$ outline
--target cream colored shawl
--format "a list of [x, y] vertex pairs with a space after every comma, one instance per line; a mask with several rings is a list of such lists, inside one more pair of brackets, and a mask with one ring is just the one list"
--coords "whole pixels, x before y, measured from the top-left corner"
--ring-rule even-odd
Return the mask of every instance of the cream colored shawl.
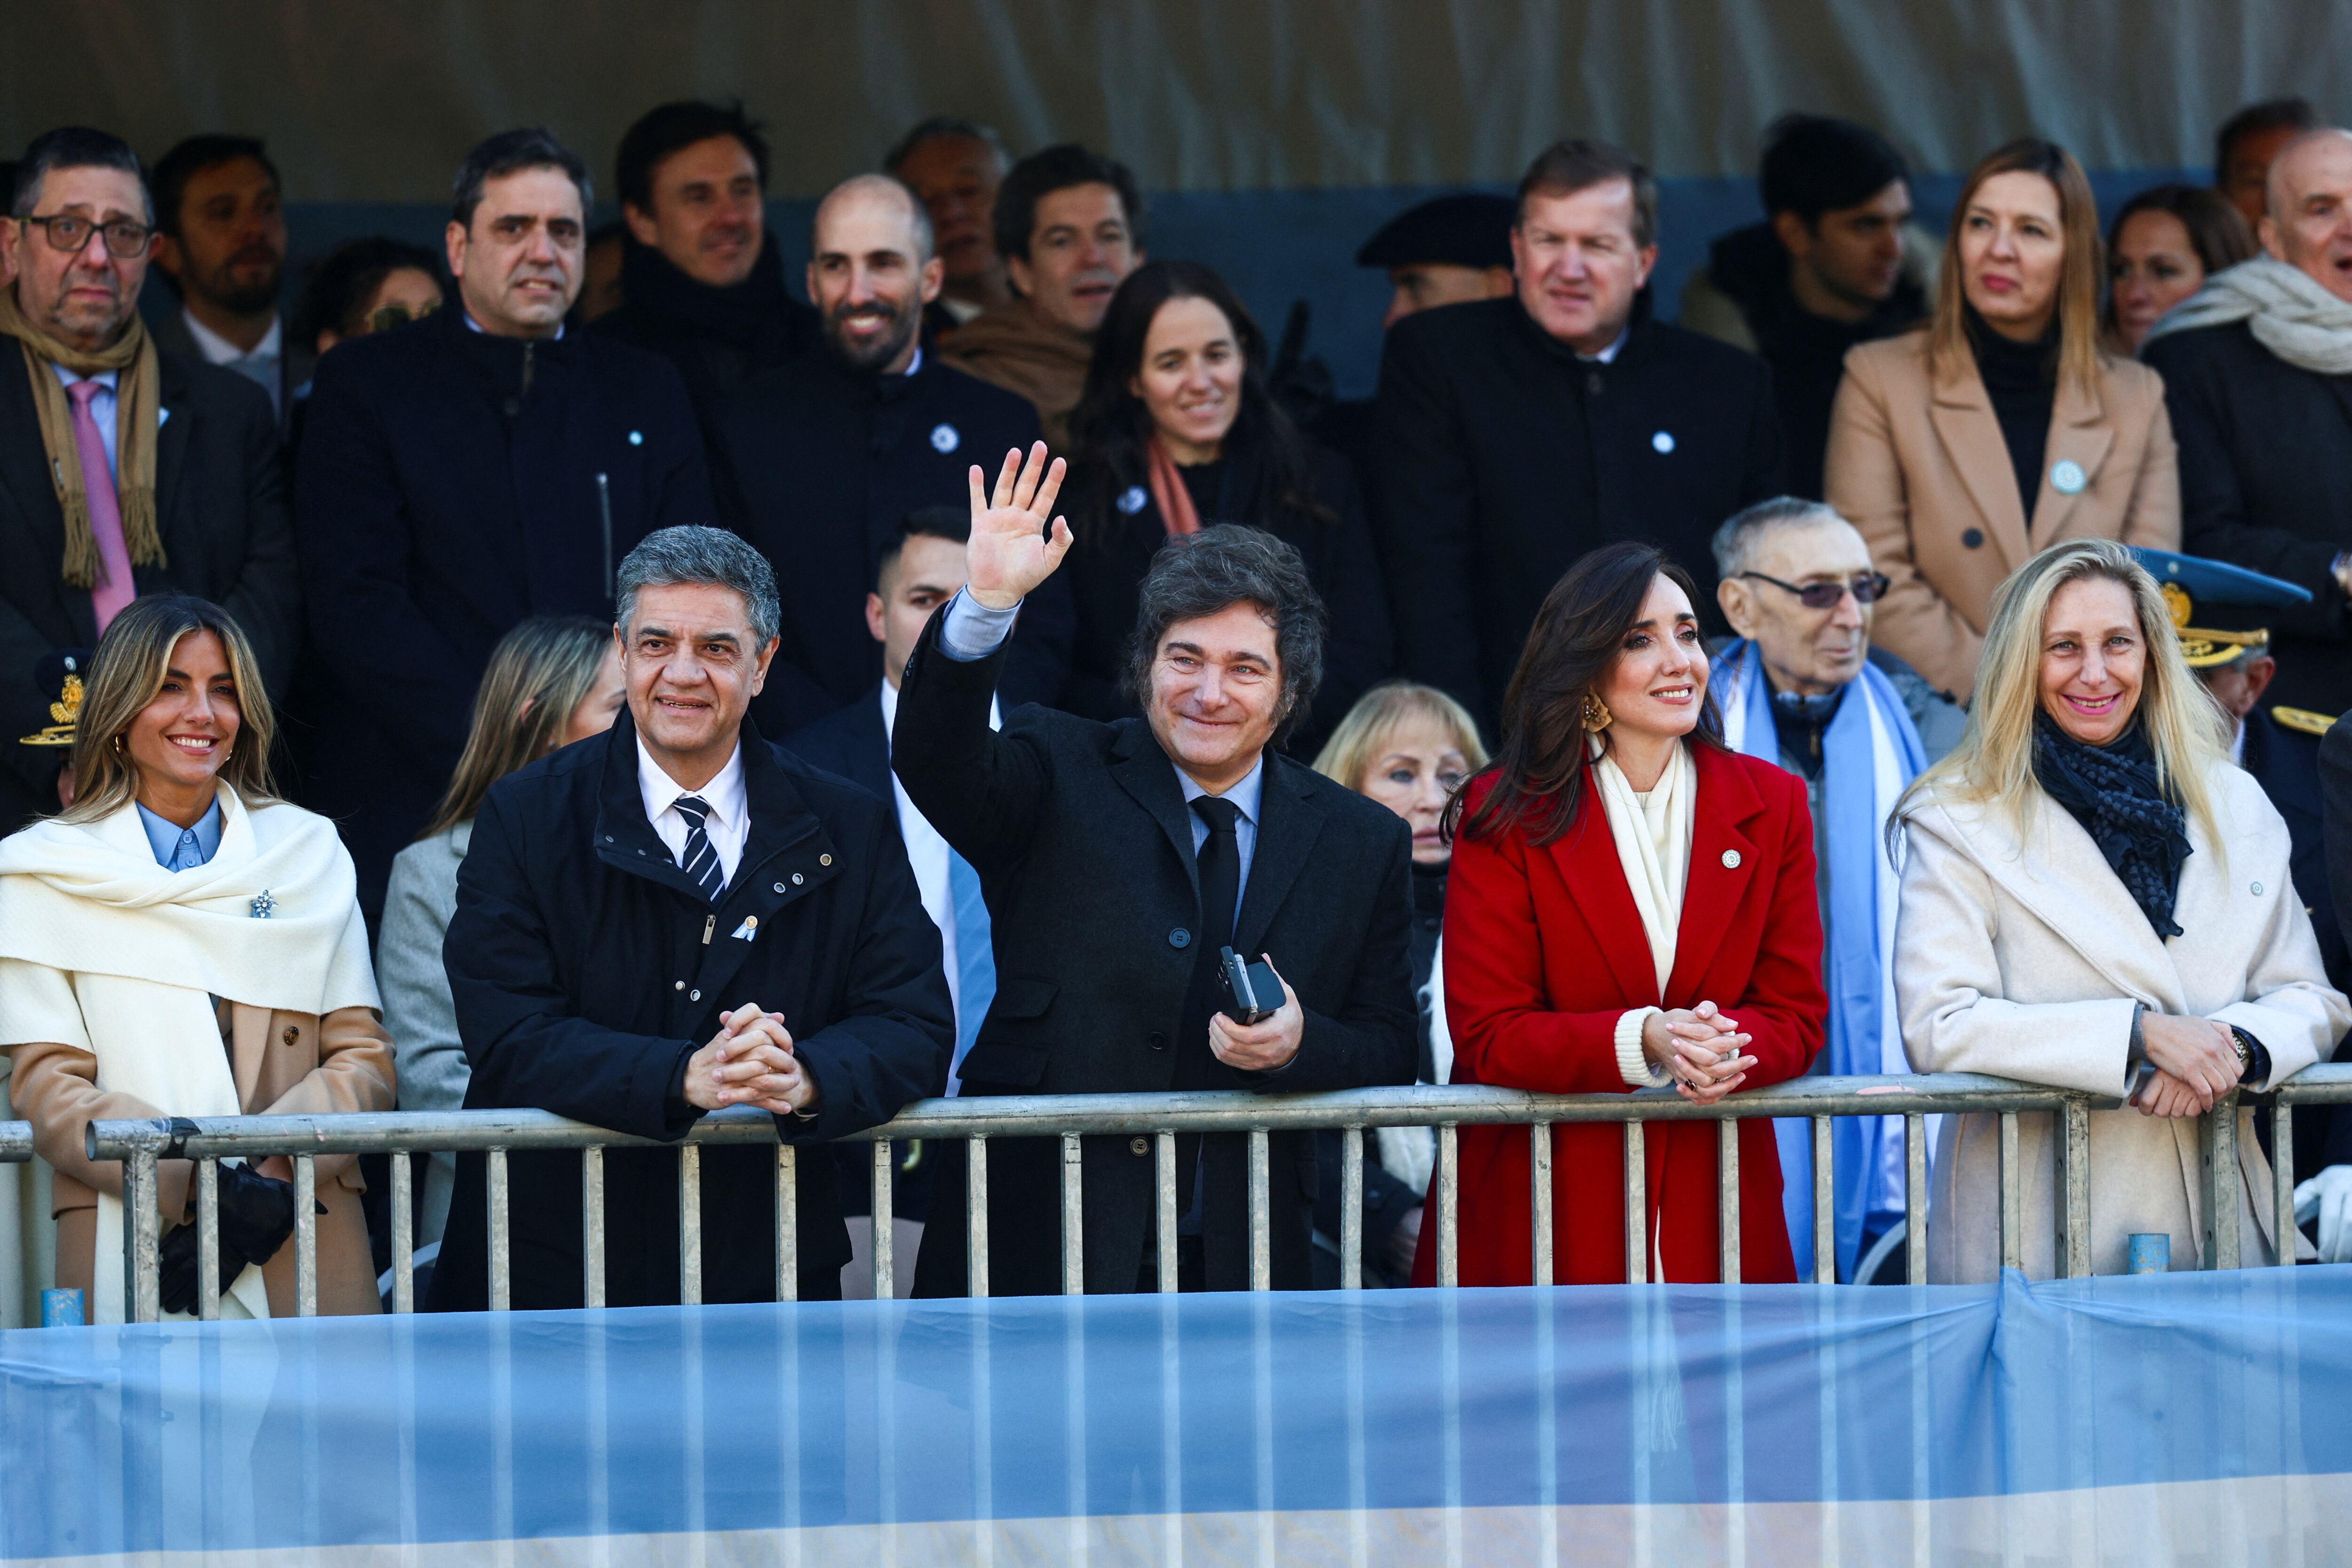
[[[236, 1115], [242, 1108], [215, 1014], [214, 998], [269, 1009], [322, 1015], [343, 1007], [380, 1008], [350, 857], [327, 820], [281, 801], [248, 808], [224, 785], [221, 844], [207, 865], [174, 873], [158, 865], [134, 805], [83, 825], [44, 821], [0, 841], [0, 1045], [63, 1040], [95, 1056], [99, 1089], [137, 1096], [166, 1115]], [[100, 1194], [92, 1322], [122, 1321], [121, 1201]], [[225, 1291], [255, 1317], [268, 1315], [258, 1268], [246, 1270]]]
[[1695, 780], [1685, 745], [1677, 744], [1663, 774], [1647, 794], [1636, 794], [1611, 755], [1601, 755], [1591, 768], [1621, 864], [1641, 917], [1652, 956], [1662, 1002], [1674, 967], [1695, 821]]

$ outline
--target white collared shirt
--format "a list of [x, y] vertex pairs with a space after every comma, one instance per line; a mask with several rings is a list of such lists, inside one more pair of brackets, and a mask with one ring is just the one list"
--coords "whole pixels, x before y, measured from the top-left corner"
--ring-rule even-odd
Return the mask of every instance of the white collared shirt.
[[[956, 961], [958, 931], [950, 872], [950, 845], [915, 806], [894, 773], [891, 779], [892, 794], [903, 841], [924, 908], [939, 930], [947, 959], [944, 967], [952, 1002], [961, 1012], [961, 965]], [[887, 679], [880, 686], [879, 699], [886, 738], [893, 735], [899, 692]], [[994, 697], [991, 697], [991, 729], [1001, 728], [1001, 715]]]
[[270, 398], [274, 412], [283, 413], [279, 406], [283, 392], [281, 372], [283, 348], [283, 319], [274, 317], [265, 338], [252, 350], [244, 350], [212, 330], [184, 308], [182, 319], [202, 357], [210, 364], [234, 371], [260, 385]]
[[1578, 358], [1586, 362], [1612, 364], [1630, 338], [1631, 325], [1630, 318], [1614, 340], [1597, 354], [1588, 356], [1579, 353]]
[[689, 793], [699, 797], [709, 807], [705, 827], [727, 883], [731, 884], [744, 849], [748, 831], [748, 811], [740, 742], [720, 771], [698, 789], [688, 790], [660, 768], [640, 737], [636, 739], [640, 791], [648, 821], [675, 861], [682, 862], [689, 826], [685, 816], [675, 809], [675, 801]]

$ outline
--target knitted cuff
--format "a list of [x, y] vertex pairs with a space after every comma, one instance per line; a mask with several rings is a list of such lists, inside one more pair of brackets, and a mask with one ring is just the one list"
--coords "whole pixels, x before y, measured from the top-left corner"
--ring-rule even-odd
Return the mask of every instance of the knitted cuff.
[[1616, 1024], [1613, 1036], [1614, 1055], [1622, 1080], [1631, 1088], [1656, 1087], [1668, 1081], [1654, 1070], [1644, 1055], [1642, 1047], [1643, 1028], [1648, 1017], [1663, 1010], [1655, 1006], [1623, 1012]]

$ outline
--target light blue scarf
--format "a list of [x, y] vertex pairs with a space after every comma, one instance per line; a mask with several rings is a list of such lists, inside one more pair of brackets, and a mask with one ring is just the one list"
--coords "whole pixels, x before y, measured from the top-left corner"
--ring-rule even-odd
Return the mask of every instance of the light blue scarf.
[[[1898, 879], [1885, 854], [1884, 825], [1901, 791], [1927, 766], [1923, 745], [1893, 683], [1866, 664], [1823, 732], [1822, 793], [1829, 881], [1825, 980], [1830, 1002], [1826, 1071], [1832, 1074], [1872, 1074], [1907, 1071], [1890, 973]], [[1898, 1117], [1840, 1117], [1833, 1124], [1833, 1202], [1840, 1276], [1851, 1278], [1865, 1226], [1873, 1216], [1901, 1214], [1903, 1207], [1902, 1131]], [[1780, 747], [1768, 682], [1755, 644], [1743, 639], [1727, 645], [1715, 663], [1727, 742], [1738, 751], [1780, 766]], [[1784, 1178], [1784, 1204], [1801, 1276], [1810, 1271], [1813, 1229], [1809, 1123], [1800, 1119], [1776, 1123]]]

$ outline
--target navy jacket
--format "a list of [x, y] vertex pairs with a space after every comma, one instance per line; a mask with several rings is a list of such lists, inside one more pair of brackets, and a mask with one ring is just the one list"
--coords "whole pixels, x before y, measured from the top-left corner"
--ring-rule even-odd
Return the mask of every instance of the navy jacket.
[[1420, 311], [1388, 332], [1375, 410], [1375, 466], [1369, 486], [1406, 674], [1454, 694], [1491, 729], [1537, 610], [1555, 582], [1580, 555], [1604, 543], [1630, 538], [1657, 545], [1697, 580], [1701, 621], [1717, 625], [1711, 535], [1727, 516], [1783, 488], [1783, 444], [1769, 370], [1754, 355], [1636, 313], [1629, 336], [1611, 363], [1588, 363], [1536, 326], [1515, 297]]
[[[779, 1135], [807, 1151], [798, 1159], [801, 1294], [834, 1296], [849, 1249], [824, 1141], [886, 1121], [908, 1103], [943, 1089], [953, 1042], [939, 936], [923, 910], [887, 805], [742, 730], [743, 766], [751, 827], [739, 868], [715, 911], [670, 858], [642, 808], [635, 727], [625, 710], [612, 730], [534, 763], [494, 786], [476, 822], [444, 951], [470, 1074], [467, 1108], [535, 1107], [648, 1138], [676, 1140], [701, 1115], [677, 1095], [686, 1059], [719, 1033], [720, 1013], [751, 1003], [782, 1013], [820, 1093], [815, 1118], [777, 1117]], [[702, 1153], [704, 1300], [767, 1301], [774, 1298], [774, 1155], [771, 1147], [718, 1147]], [[670, 1304], [678, 1301], [676, 1156], [667, 1151], [614, 1150], [605, 1156], [607, 1303]], [[579, 1306], [583, 1301], [579, 1157], [570, 1153], [510, 1156], [514, 1306]], [[462, 1160], [432, 1298], [436, 1308], [478, 1308], [486, 1299], [484, 1180], [480, 1160]]]
[[[133, 570], [140, 593], [185, 592], [211, 600], [226, 609], [247, 635], [270, 693], [282, 699], [301, 632], [299, 582], [282, 459], [267, 394], [242, 375], [167, 352], [160, 356], [160, 405], [165, 414], [157, 437], [156, 485], [159, 530], [168, 564]], [[89, 591], [70, 587], [61, 579], [63, 524], [23, 357], [13, 343], [0, 361], [0, 834], [14, 831], [33, 814], [57, 811], [56, 779], [68, 751], [19, 746], [16, 740], [51, 723], [47, 708], [55, 695], [37, 685], [36, 668], [55, 650], [94, 647], [98, 635]]]
[[[1395, 814], [1280, 754], [1265, 758], [1260, 825], [1234, 930], [1236, 951], [1268, 954], [1307, 1013], [1303, 1045], [1289, 1063], [1273, 1073], [1245, 1072], [1214, 1061], [1206, 1037], [1183, 1038], [1182, 1020], [1202, 922], [1192, 829], [1174, 767], [1142, 718], [1102, 724], [1031, 705], [1005, 714], [1001, 733], [988, 728], [988, 699], [1003, 653], [965, 664], [941, 654], [936, 615], [919, 641], [901, 686], [892, 763], [911, 800], [978, 872], [992, 920], [998, 990], [961, 1071], [964, 1094], [1062, 1094], [1205, 1089], [1305, 1092], [1412, 1082], [1416, 1051], [1410, 949], [1409, 831]], [[1003, 1295], [1059, 1290], [1058, 1146], [1051, 1138], [990, 1141], [991, 1290]], [[1083, 1140], [1085, 1275], [1089, 1292], [1134, 1291], [1153, 1221], [1151, 1139], [1097, 1135]], [[1203, 1249], [1209, 1289], [1242, 1289], [1246, 1281], [1246, 1139], [1222, 1134], [1207, 1139]], [[1309, 1134], [1272, 1135], [1271, 1262], [1276, 1289], [1306, 1289], [1317, 1161]], [[916, 1280], [918, 1295], [961, 1295], [966, 1281], [966, 1226], [938, 1222], [927, 1228]], [[952, 1155], [938, 1163], [935, 1212], [961, 1216], [967, 1161]], [[1198, 1139], [1179, 1139], [1180, 1190], [1190, 1191]]]
[[[908, 512], [931, 506], [968, 507], [970, 466], [978, 463], [992, 480], [1008, 451], [1038, 439], [1036, 415], [1029, 401], [955, 370], [928, 352], [912, 376], [879, 376], [854, 370], [825, 349], [754, 379], [733, 401], [721, 418], [718, 439], [727, 476], [721, 497], [731, 525], [767, 556], [776, 569], [785, 612], [782, 646], [753, 713], [772, 734], [786, 735], [868, 693], [881, 674], [880, 649], [865, 623], [864, 608], [883, 550]], [[1056, 701], [1069, 665], [1070, 614], [1067, 587], [1050, 582], [1024, 611], [1004, 675], [1004, 702]]]
[[610, 614], [612, 570], [643, 536], [665, 526], [714, 522], [701, 442], [678, 374], [665, 359], [588, 333], [531, 342], [476, 333], [457, 302], [429, 319], [341, 344], [319, 364], [299, 465], [297, 529], [308, 615], [320, 667], [297, 707], [307, 804], [341, 821], [371, 917], [379, 909], [392, 856], [420, 830], [446, 784], [467, 737], [474, 693], [496, 642], [520, 621], [538, 614]]

